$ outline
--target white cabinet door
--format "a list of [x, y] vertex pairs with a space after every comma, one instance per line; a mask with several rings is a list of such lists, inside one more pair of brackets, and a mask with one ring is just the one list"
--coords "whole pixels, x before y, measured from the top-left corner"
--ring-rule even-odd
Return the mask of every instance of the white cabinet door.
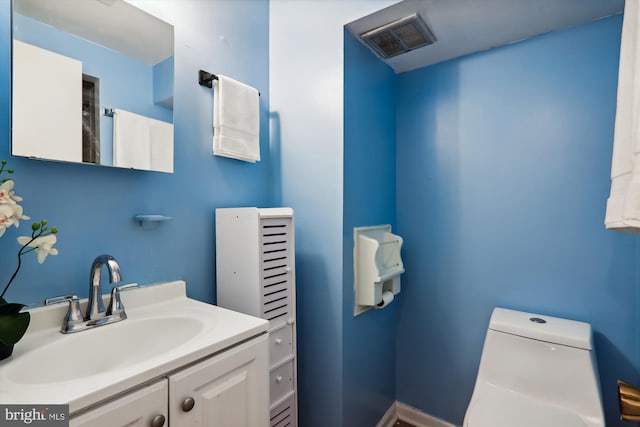
[[165, 378], [83, 414], [70, 420], [70, 427], [168, 427], [168, 382]]
[[170, 376], [169, 381], [169, 401], [170, 425], [178, 427], [200, 426], [213, 427], [269, 427], [269, 376], [268, 353], [268, 336], [265, 334]]
[[82, 162], [82, 63], [74, 59], [16, 40], [13, 44], [13, 96], [12, 125], [12, 155], [56, 160]]

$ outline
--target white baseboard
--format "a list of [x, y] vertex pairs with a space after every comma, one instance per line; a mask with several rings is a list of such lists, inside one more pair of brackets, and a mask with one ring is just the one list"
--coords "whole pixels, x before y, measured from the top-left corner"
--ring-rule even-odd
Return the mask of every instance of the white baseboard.
[[401, 402], [395, 401], [391, 405], [382, 418], [376, 427], [392, 427], [398, 419], [416, 426], [417, 427], [456, 427], [455, 425], [427, 414], [418, 409], [405, 404]]
[[396, 404], [398, 419], [405, 421], [418, 427], [456, 427], [455, 425], [438, 418], [434, 417], [423, 412], [418, 409], [405, 404], [401, 402], [396, 402]]
[[395, 400], [390, 406], [376, 426], [377, 427], [393, 427], [395, 423], [398, 419], [397, 412], [397, 403]]

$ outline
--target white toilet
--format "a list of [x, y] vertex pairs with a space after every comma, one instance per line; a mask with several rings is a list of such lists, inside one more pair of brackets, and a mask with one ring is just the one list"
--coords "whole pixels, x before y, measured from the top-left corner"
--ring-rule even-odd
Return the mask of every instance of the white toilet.
[[494, 308], [485, 340], [477, 378], [472, 397], [464, 419], [463, 427], [605, 427], [595, 354], [592, 342], [591, 326], [586, 323], [498, 308]]

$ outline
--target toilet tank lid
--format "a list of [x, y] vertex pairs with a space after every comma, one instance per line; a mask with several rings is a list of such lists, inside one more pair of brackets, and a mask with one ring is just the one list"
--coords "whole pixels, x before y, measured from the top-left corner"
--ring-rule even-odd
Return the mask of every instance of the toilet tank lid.
[[592, 350], [592, 340], [591, 325], [584, 322], [569, 320], [555, 317], [500, 308], [495, 308], [492, 314], [489, 326], [489, 329], [556, 344], [569, 346], [587, 350]]

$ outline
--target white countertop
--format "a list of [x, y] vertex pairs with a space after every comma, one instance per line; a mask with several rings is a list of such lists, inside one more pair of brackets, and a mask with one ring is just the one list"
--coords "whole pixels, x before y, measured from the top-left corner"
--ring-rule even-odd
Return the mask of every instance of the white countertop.
[[[31, 309], [31, 323], [26, 335], [15, 347], [13, 356], [0, 362], [0, 404], [68, 404], [71, 415], [94, 404], [219, 352], [241, 342], [267, 332], [268, 321], [187, 298], [183, 280], [136, 288], [122, 293], [122, 301], [129, 318], [120, 322], [71, 334], [63, 334], [59, 332], [68, 304]], [[51, 352], [46, 368], [51, 370], [62, 369], [74, 371], [73, 359], [64, 349], [68, 348], [75, 353], [75, 358], [82, 356], [84, 342], [91, 343], [92, 349], [86, 353], [92, 360], [88, 364], [91, 371], [98, 370], [114, 361], [139, 352], [137, 360], [131, 363], [115, 363], [103, 372], [92, 373], [68, 380], [39, 382], [29, 370], [36, 351], [46, 352], [49, 347], [63, 351]], [[128, 336], [120, 342], [117, 335], [136, 322], [146, 322], [147, 326], [157, 323], [159, 329], [155, 338], [162, 337], [162, 327], [173, 317], [198, 318], [198, 331], [185, 330], [185, 336], [195, 334], [177, 347], [172, 338], [161, 344], [163, 350], [145, 353], [145, 340], [154, 339], [155, 331], [136, 337]], [[102, 344], [103, 335], [111, 338]]]

